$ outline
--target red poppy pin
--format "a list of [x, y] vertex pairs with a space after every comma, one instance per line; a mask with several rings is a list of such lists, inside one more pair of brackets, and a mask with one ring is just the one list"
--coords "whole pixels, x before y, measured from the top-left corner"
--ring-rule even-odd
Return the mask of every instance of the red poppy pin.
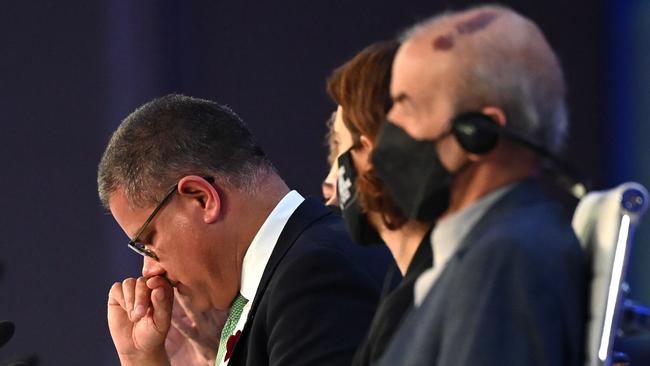
[[241, 335], [241, 330], [238, 330], [237, 332], [229, 337], [227, 341], [226, 348], [226, 353], [223, 361], [227, 361], [232, 357], [234, 348]]

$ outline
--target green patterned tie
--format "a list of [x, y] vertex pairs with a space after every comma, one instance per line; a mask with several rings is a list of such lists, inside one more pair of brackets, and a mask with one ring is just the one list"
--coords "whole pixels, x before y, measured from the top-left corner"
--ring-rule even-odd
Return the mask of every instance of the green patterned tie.
[[220, 365], [226, 354], [228, 340], [233, 333], [242, 314], [244, 307], [248, 301], [245, 297], [240, 294], [238, 294], [231, 305], [228, 317], [224, 326], [221, 333], [220, 341], [216, 360], [215, 361], [215, 366]]

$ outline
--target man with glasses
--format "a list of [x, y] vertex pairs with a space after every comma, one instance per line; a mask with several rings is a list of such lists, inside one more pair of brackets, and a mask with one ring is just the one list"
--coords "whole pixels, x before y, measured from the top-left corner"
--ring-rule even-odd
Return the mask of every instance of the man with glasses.
[[[363, 248], [351, 244], [340, 219], [315, 200], [307, 199], [287, 187], [243, 123], [231, 110], [212, 102], [178, 95], [170, 95], [147, 103], [128, 116], [113, 135], [99, 165], [98, 180], [100, 198], [130, 239], [127, 246], [145, 257], [141, 277], [115, 283], [109, 292], [108, 315], [109, 327], [122, 365], [169, 365], [172, 358], [183, 364], [250, 365], [348, 365], [374, 314], [386, 269], [393, 264], [387, 251], [382, 246]], [[177, 324], [172, 325], [172, 309], [176, 297], [199, 318], [170, 342]], [[200, 324], [202, 316], [213, 322], [213, 328]], [[226, 312], [228, 316], [224, 323], [218, 315]], [[165, 339], [176, 347], [165, 349]], [[213, 352], [205, 351], [212, 342], [215, 346]], [[190, 356], [178, 356], [175, 352], [186, 353]]]

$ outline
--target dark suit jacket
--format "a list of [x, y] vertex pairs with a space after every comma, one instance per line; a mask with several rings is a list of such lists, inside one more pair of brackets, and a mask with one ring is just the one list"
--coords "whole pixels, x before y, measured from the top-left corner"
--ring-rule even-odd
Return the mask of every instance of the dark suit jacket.
[[252, 366], [275, 365], [297, 366], [302, 365], [349, 365], [355, 350], [366, 333], [377, 306], [384, 278], [388, 269], [395, 266], [393, 259], [386, 247], [377, 245], [362, 247], [351, 243], [341, 218], [334, 215], [316, 200], [306, 199], [291, 216], [282, 232], [265, 269], [242, 334], [234, 349], [229, 365], [248, 365]]
[[536, 181], [528, 180], [518, 185], [493, 205], [479, 221], [462, 242], [457, 252], [449, 261], [419, 308], [411, 311], [395, 336], [379, 365], [527, 365], [581, 365], [584, 353], [584, 341], [586, 290], [586, 263], [581, 249], [568, 220], [560, 207], [547, 199]]
[[[352, 366], [361, 366], [370, 365], [381, 357], [403, 318], [413, 304], [414, 289], [413, 289], [415, 281], [421, 273], [432, 266], [432, 251], [430, 239], [430, 232], [427, 232], [417, 249], [407, 270], [401, 283], [392, 291], [383, 298], [372, 321], [368, 335], [360, 346], [355, 355]], [[399, 276], [399, 272], [395, 275]]]

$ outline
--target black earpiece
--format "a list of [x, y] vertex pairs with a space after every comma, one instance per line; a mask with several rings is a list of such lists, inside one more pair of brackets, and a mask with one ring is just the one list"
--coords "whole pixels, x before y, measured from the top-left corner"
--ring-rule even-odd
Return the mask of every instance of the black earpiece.
[[491, 151], [497, 144], [502, 128], [491, 117], [479, 112], [468, 112], [460, 115], [454, 118], [451, 123], [452, 133], [460, 144], [467, 152], [475, 154], [485, 154]]
[[581, 198], [587, 191], [586, 184], [578, 176], [576, 169], [543, 147], [532, 142], [507, 128], [500, 125], [490, 117], [480, 112], [469, 112], [458, 115], [451, 122], [451, 132], [455, 137], [463, 149], [470, 153], [479, 155], [488, 153], [494, 149], [500, 137], [505, 138], [529, 149], [548, 161], [552, 164], [557, 183], [564, 189], [577, 198]]

